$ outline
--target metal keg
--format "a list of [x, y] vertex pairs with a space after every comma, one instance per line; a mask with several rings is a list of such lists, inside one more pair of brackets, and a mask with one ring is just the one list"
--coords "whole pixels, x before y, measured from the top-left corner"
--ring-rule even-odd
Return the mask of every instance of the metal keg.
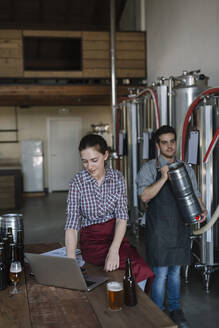
[[21, 214], [5, 214], [0, 217], [2, 218], [0, 221], [1, 227], [1, 231], [2, 237], [5, 237], [7, 234], [9, 226], [10, 227], [12, 228], [13, 239], [16, 244], [17, 240], [17, 231], [20, 230], [22, 231], [22, 238], [24, 241], [24, 234], [23, 219], [23, 215]]
[[191, 180], [185, 166], [183, 162], [175, 162], [169, 165], [169, 170], [168, 174], [170, 183], [172, 190], [177, 202], [180, 212], [185, 223], [189, 223], [194, 224], [198, 222], [201, 218], [201, 214], [202, 212], [201, 207], [197, 198], [194, 192]]

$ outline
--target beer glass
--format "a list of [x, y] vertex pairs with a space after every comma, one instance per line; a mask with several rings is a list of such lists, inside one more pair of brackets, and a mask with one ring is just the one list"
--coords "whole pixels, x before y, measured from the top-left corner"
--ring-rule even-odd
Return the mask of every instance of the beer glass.
[[13, 288], [13, 289], [9, 291], [9, 292], [11, 296], [19, 293], [17, 286], [21, 279], [22, 269], [21, 263], [18, 261], [12, 261], [10, 266], [9, 277], [10, 281], [12, 282]]
[[108, 303], [109, 309], [113, 311], [117, 311], [121, 310], [124, 302], [123, 289], [123, 283], [115, 281], [112, 281], [107, 283], [107, 293]]

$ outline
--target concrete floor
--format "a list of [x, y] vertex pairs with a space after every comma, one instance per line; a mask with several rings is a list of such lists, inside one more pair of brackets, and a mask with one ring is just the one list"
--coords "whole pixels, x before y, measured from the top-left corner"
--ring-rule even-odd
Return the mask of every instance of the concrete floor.
[[[64, 234], [65, 216], [66, 200], [67, 192], [55, 192], [42, 197], [25, 198], [23, 204], [23, 208], [16, 212], [23, 213], [24, 226], [25, 244], [34, 243], [64, 242]], [[203, 280], [201, 272], [196, 269], [191, 268], [189, 274], [189, 283], [187, 284], [182, 283], [182, 307], [190, 324], [191, 328], [219, 328], [219, 270], [215, 272], [211, 275], [211, 291], [207, 294], [203, 287]], [[139, 240], [136, 240], [135, 236], [129, 230], [127, 235], [130, 240], [139, 250], [140, 254], [144, 256], [143, 234], [140, 234]]]

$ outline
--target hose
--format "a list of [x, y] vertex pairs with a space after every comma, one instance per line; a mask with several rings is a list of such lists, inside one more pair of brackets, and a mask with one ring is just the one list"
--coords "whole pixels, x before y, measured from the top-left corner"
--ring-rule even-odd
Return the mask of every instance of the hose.
[[160, 117], [159, 106], [157, 96], [155, 91], [151, 88], [148, 88], [144, 89], [139, 93], [137, 95], [129, 96], [131, 97], [121, 98], [121, 100], [127, 100], [129, 101], [138, 98], [143, 95], [147, 93], [150, 93], [152, 97], [154, 105], [155, 110], [156, 126], [157, 130], [160, 126]]
[[190, 118], [193, 111], [198, 104], [201, 99], [201, 97], [205, 95], [209, 95], [215, 93], [219, 93], [219, 87], [214, 87], [216, 88], [211, 88], [204, 91], [193, 101], [188, 110], [184, 121], [182, 135], [182, 159], [184, 162], [185, 156], [185, 146], [187, 130], [188, 125], [189, 121]]
[[[188, 110], [184, 121], [182, 136], [182, 160], [186, 159], [185, 158], [185, 145], [187, 129], [189, 120], [192, 113], [195, 108], [198, 104], [201, 99], [201, 96], [208, 95], [215, 93], [219, 93], [219, 87], [214, 87], [216, 88], [211, 88], [206, 90], [203, 92], [193, 101]], [[202, 234], [208, 230], [214, 225], [217, 220], [219, 216], [219, 205], [218, 205], [210, 221], [205, 225], [201, 228], [197, 230], [194, 230], [193, 233], [194, 235], [198, 235]], [[211, 142], [204, 158], [203, 162], [206, 163], [217, 141], [219, 134], [219, 128], [217, 128], [216, 132]]]
[[208, 230], [215, 224], [219, 216], [219, 205], [218, 205], [210, 221], [201, 228], [197, 230], [194, 230], [193, 233], [195, 235], [200, 235], [207, 231]]
[[219, 127], [218, 127], [211, 142], [204, 158], [203, 162], [206, 163], [215, 146], [217, 141], [219, 137]]

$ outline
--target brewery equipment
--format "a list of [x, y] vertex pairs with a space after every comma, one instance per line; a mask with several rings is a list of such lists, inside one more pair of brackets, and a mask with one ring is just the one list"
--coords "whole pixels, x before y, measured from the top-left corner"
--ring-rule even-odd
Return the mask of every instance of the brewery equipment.
[[1, 223], [1, 231], [2, 237], [6, 237], [8, 230], [9, 227], [12, 228], [13, 239], [16, 244], [17, 240], [17, 232], [20, 231], [22, 232], [22, 240], [24, 240], [24, 232], [23, 219], [23, 215], [21, 214], [15, 214], [11, 213], [13, 214], [5, 214], [1, 216], [0, 225]]
[[97, 134], [102, 136], [106, 141], [109, 147], [113, 146], [112, 145], [112, 134], [110, 132], [110, 124], [100, 122], [102, 123], [92, 124], [91, 125], [92, 131], [91, 133]]
[[[177, 158], [182, 160], [193, 166], [197, 177], [198, 187], [201, 192], [203, 201], [206, 205], [208, 212], [207, 224], [209, 222], [219, 202], [219, 190], [218, 186], [219, 176], [219, 143], [214, 142], [214, 149], [212, 152], [212, 156], [208, 156], [208, 161], [204, 161], [209, 146], [212, 141], [219, 126], [219, 88], [208, 88], [208, 77], [202, 74], [200, 70], [184, 71], [181, 75], [160, 78], [150, 86], [145, 89], [130, 90], [130, 94], [119, 104], [117, 111], [119, 119], [116, 123], [117, 129], [117, 140], [122, 141], [123, 149], [121, 150], [121, 142], [117, 142], [117, 146], [119, 155], [118, 168], [122, 170], [125, 176], [128, 188], [129, 208], [131, 216], [131, 224], [135, 232], [139, 223], [139, 218], [146, 218], [144, 211], [138, 199], [135, 179], [138, 171], [145, 161], [154, 158], [155, 154], [155, 147], [153, 141], [153, 132], [161, 125], [169, 124], [175, 128], [177, 135]], [[203, 270], [206, 283], [206, 290], [208, 290], [209, 280], [210, 273], [219, 267], [219, 260], [216, 259], [216, 254], [215, 249], [219, 249], [219, 223], [215, 221], [215, 225], [211, 226], [199, 239], [191, 235], [192, 244], [199, 249], [198, 253], [194, 253], [195, 258]], [[200, 223], [192, 224], [195, 230], [200, 228]], [[127, 147], [123, 146], [127, 143]]]
[[168, 173], [169, 179], [170, 184], [174, 195], [177, 201], [178, 206], [180, 210], [181, 215], [185, 223], [189, 223], [193, 224], [198, 222], [201, 218], [202, 211], [198, 200], [194, 192], [191, 180], [185, 166], [183, 162], [175, 162], [170, 164]]
[[183, 124], [187, 111], [190, 105], [196, 97], [200, 95], [201, 92], [207, 88], [208, 84], [208, 79], [205, 75], [200, 73], [200, 70], [192, 71], [191, 72], [183, 71], [183, 74], [174, 78], [173, 97], [173, 102], [171, 110], [172, 112], [172, 125], [176, 129], [177, 133], [177, 158], [182, 159], [180, 148], [181, 148]]

